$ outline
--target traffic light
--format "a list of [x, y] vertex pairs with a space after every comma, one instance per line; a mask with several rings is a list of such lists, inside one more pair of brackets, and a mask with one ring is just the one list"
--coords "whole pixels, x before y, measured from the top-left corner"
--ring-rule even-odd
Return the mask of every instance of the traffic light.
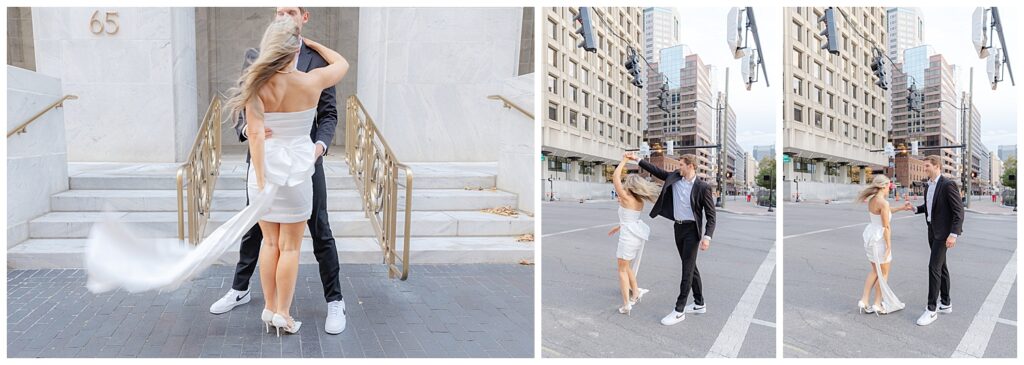
[[641, 68], [638, 55], [637, 56], [636, 50], [629, 46], [628, 50], [628, 54], [624, 65], [627, 70], [627, 72], [632, 78], [631, 83], [635, 86], [641, 88], [643, 87], [643, 83], [640, 78]]
[[916, 88], [916, 84], [911, 84], [907, 91], [907, 98], [906, 96], [908, 111], [913, 111], [920, 112], [922, 108], [921, 92]]
[[664, 75], [661, 75], [663, 80], [660, 86], [658, 97], [658, 107], [663, 111], [667, 113], [669, 112], [668, 97], [669, 99], [668, 92], [667, 81], [664, 77]]
[[818, 19], [819, 23], [824, 23], [824, 28], [820, 33], [821, 36], [825, 37], [825, 42], [820, 49], [825, 49], [832, 54], [839, 54], [838, 45], [838, 37], [835, 20], [834, 11], [833, 7], [828, 7], [825, 11], [823, 16]]
[[574, 22], [578, 22], [579, 27], [577, 29], [575, 33], [580, 34], [582, 41], [577, 46], [589, 52], [595, 52], [596, 54], [597, 49], [592, 26], [591, 21], [589, 7], [581, 7], [578, 9], [578, 13], [574, 18]]
[[886, 69], [887, 63], [886, 59], [880, 54], [877, 54], [874, 58], [871, 63], [871, 68], [877, 80], [876, 80], [875, 84], [883, 90], [888, 90], [889, 88], [888, 74]]

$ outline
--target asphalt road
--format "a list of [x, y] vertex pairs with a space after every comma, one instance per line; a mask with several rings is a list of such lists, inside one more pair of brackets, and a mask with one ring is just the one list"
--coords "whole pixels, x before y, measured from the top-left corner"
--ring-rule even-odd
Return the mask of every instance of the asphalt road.
[[672, 234], [672, 224], [669, 220], [644, 218], [652, 229], [651, 239], [646, 244], [638, 275], [639, 286], [651, 289], [629, 317], [616, 312], [621, 303], [618, 286], [615, 254], [617, 238], [607, 236], [608, 230], [617, 223], [617, 202], [585, 203], [556, 202], [543, 204], [542, 291], [542, 357], [775, 357], [776, 339], [776, 298], [774, 262], [775, 217], [719, 213], [719, 223], [710, 249], [699, 253], [697, 264], [702, 274], [707, 314], [689, 314], [685, 321], [673, 326], [664, 326], [658, 321], [673, 310], [681, 273], [681, 265]]
[[1016, 217], [966, 213], [962, 236], [946, 256], [951, 278], [951, 296], [954, 313], [941, 315], [935, 323], [925, 327], [916, 326], [916, 320], [926, 307], [928, 249], [925, 216], [904, 212], [894, 213], [892, 226], [893, 260], [889, 283], [907, 308], [885, 316], [859, 314], [857, 304], [870, 266], [866, 259], [861, 234], [869, 219], [865, 204], [786, 203], [783, 209], [784, 330], [783, 345], [785, 357], [1016, 357]]

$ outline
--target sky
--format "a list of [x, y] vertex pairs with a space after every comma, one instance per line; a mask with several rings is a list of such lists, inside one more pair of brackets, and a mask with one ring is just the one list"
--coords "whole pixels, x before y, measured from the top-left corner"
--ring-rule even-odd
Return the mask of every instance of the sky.
[[717, 67], [715, 82], [719, 90], [724, 90], [725, 68], [729, 67], [729, 103], [736, 114], [737, 122], [737, 141], [745, 151], [751, 151], [754, 145], [770, 145], [776, 142], [777, 119], [776, 114], [781, 102], [782, 79], [780, 52], [782, 48], [781, 7], [754, 7], [754, 12], [758, 27], [767, 71], [767, 80], [770, 86], [765, 86], [765, 75], [760, 75], [758, 80], [748, 92], [740, 75], [740, 59], [734, 59], [726, 41], [728, 7], [712, 7], [678, 8], [680, 19], [680, 42], [689, 46], [692, 52], [698, 54], [705, 64]]
[[[961, 67], [959, 82], [963, 91], [968, 91], [969, 68], [974, 66], [974, 102], [981, 115], [982, 142], [989, 151], [997, 150], [998, 145], [1015, 145], [1017, 139], [1016, 116], [1016, 96], [1023, 85], [1011, 86], [1008, 73], [1005, 76], [1005, 81], [998, 84], [997, 90], [993, 91], [986, 80], [986, 60], [978, 58], [971, 39], [971, 16], [975, 8], [971, 7], [928, 7], [922, 8], [924, 29], [924, 42], [934, 47], [935, 52], [942, 54], [948, 63]], [[1020, 44], [1019, 33], [1015, 21], [1022, 21], [1014, 17], [1020, 13], [1007, 9], [1000, 11], [1012, 65], [1017, 73], [1016, 78], [1024, 77], [1021, 61], [1022, 49], [1015, 49], [1014, 45]], [[994, 44], [998, 46], [997, 39]]]

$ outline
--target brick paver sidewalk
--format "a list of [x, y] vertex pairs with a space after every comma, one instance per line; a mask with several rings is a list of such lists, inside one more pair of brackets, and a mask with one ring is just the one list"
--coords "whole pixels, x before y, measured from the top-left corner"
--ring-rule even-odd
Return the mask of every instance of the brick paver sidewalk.
[[341, 335], [327, 335], [323, 329], [326, 307], [316, 265], [301, 265], [292, 315], [304, 323], [298, 334], [276, 337], [274, 333], [266, 334], [259, 316], [264, 304], [257, 273], [250, 286], [254, 300], [222, 315], [209, 314], [208, 307], [230, 288], [233, 267], [215, 266], [198, 279], [173, 292], [130, 294], [120, 291], [95, 295], [84, 289], [85, 271], [74, 269], [8, 271], [7, 346], [8, 357], [532, 357], [534, 341], [534, 267], [511, 264], [462, 264], [458, 265], [415, 265], [407, 282], [387, 279], [382, 265], [341, 265], [341, 284], [347, 307], [347, 328]]

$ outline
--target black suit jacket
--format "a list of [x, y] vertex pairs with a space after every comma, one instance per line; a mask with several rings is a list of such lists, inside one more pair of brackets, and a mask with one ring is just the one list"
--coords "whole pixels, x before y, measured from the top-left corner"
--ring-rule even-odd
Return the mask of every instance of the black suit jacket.
[[916, 214], [925, 213], [926, 219], [930, 218], [930, 233], [935, 240], [944, 240], [952, 233], [959, 235], [962, 234], [963, 210], [963, 206], [957, 184], [943, 176], [940, 176], [937, 181], [933, 198], [933, 205], [931, 215], [929, 218], [927, 206], [928, 202], [926, 189], [924, 203], [916, 208]]
[[[690, 204], [701, 237], [705, 236], [713, 237], [716, 221], [716, 214], [714, 201], [710, 187], [703, 181], [696, 178], [690, 196]], [[678, 170], [670, 172], [663, 170], [645, 160], [639, 160], [639, 166], [664, 182], [661, 193], [650, 213], [652, 218], [660, 215], [674, 221], [674, 205], [673, 184], [683, 179]]]
[[[318, 101], [316, 117], [311, 130], [310, 137], [313, 142], [320, 141], [324, 143], [325, 147], [324, 155], [326, 154], [332, 143], [338, 121], [337, 116], [336, 93], [335, 86], [323, 90]], [[297, 65], [298, 69], [305, 72], [318, 68], [327, 66], [327, 63], [320, 54], [309, 48], [303, 42], [301, 46]], [[241, 112], [238, 117], [238, 122], [234, 125], [240, 142], [244, 142], [248, 139], [242, 134], [246, 127], [245, 113]], [[246, 51], [243, 70], [253, 63], [259, 54], [257, 49], [251, 48]], [[251, 155], [247, 152], [246, 163], [250, 162]], [[323, 158], [319, 157], [315, 163], [322, 164]]]

